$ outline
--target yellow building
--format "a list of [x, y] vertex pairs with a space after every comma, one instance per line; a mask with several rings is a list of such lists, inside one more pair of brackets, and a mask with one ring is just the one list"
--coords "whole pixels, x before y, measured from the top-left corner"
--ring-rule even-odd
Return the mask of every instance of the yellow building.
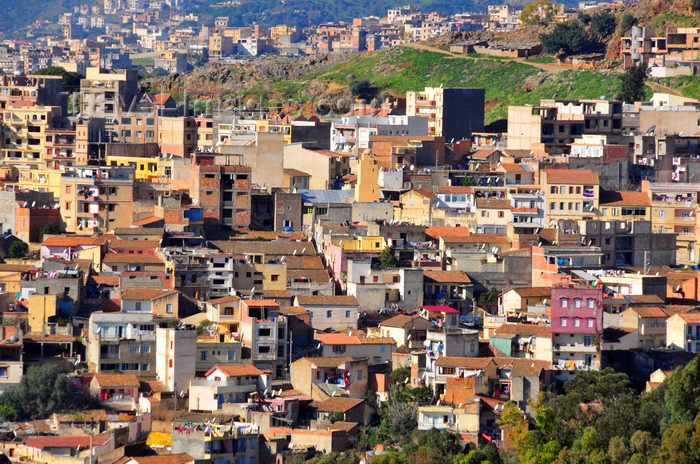
[[28, 106], [26, 102], [8, 102], [3, 114], [3, 133], [2, 148], [0, 152], [0, 160], [7, 164], [25, 164], [36, 168], [45, 166], [46, 140], [46, 131], [53, 127], [54, 118], [61, 117], [61, 108], [54, 106]]
[[408, 222], [417, 225], [431, 226], [431, 222], [435, 209], [437, 209], [437, 197], [434, 193], [424, 190], [412, 190], [401, 195], [400, 199], [401, 207], [401, 211], [399, 220], [403, 222]]
[[642, 191], [649, 196], [651, 203], [651, 211], [652, 231], [662, 233], [676, 233], [676, 264], [681, 265], [694, 265], [698, 263], [698, 244], [700, 240], [698, 233], [699, 228], [697, 223], [698, 199], [700, 192], [700, 184], [660, 183], [651, 183], [642, 181]]
[[154, 158], [134, 157], [126, 156], [106, 155], [106, 162], [108, 166], [126, 166], [135, 168], [134, 178], [137, 180], [152, 180], [158, 178], [158, 159]]
[[379, 236], [373, 237], [363, 236], [359, 236], [352, 239], [333, 240], [333, 244], [339, 247], [344, 251], [349, 252], [353, 251], [356, 252], [381, 252], [387, 245], [384, 237]]
[[644, 192], [628, 191], [601, 192], [599, 211], [599, 219], [604, 220], [626, 220], [649, 221], [651, 218], [651, 201], [648, 195]]
[[27, 166], [18, 166], [18, 179], [16, 185], [21, 189], [33, 190], [53, 193], [55, 199], [60, 196], [61, 176], [61, 171], [43, 168], [31, 168]]
[[358, 161], [357, 176], [357, 184], [355, 187], [355, 202], [375, 202], [379, 200], [379, 187], [378, 182], [379, 168], [376, 157], [372, 154], [368, 148], [360, 156]]
[[551, 169], [541, 171], [540, 184], [545, 193], [546, 203], [546, 222], [561, 220], [595, 219], [599, 206], [599, 180], [597, 174], [587, 170]]
[[29, 333], [42, 333], [44, 325], [48, 323], [50, 318], [58, 314], [58, 296], [54, 294], [34, 294], [29, 296], [27, 323]]

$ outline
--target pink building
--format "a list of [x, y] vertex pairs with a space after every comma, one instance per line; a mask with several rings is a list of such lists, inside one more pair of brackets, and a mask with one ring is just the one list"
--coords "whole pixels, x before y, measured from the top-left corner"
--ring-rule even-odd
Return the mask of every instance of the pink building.
[[342, 273], [347, 273], [347, 268], [348, 256], [355, 260], [359, 260], [377, 258], [381, 255], [377, 252], [348, 251], [344, 250], [339, 246], [330, 243], [325, 251], [327, 258], [328, 268], [333, 277], [335, 283], [343, 292], [347, 291], [346, 279], [342, 277]]
[[570, 375], [576, 370], [600, 369], [600, 349], [603, 324], [602, 290], [598, 288], [567, 283], [552, 287], [551, 298], [551, 326], [553, 353], [553, 367], [558, 368], [564, 373]]

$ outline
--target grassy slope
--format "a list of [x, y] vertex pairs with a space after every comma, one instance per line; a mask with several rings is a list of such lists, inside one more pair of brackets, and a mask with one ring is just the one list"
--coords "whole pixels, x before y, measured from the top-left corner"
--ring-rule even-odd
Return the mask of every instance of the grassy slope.
[[542, 98], [598, 98], [605, 94], [609, 99], [619, 91], [619, 82], [616, 76], [593, 71], [566, 70], [546, 76], [540, 86], [529, 92], [522, 89], [526, 79], [545, 74], [539, 69], [524, 63], [500, 59], [452, 59], [442, 54], [402, 47], [398, 53], [379, 52], [362, 54], [350, 61], [322, 73], [311, 75], [296, 83], [280, 82], [274, 85], [275, 89], [289, 98], [299, 98], [311, 79], [347, 84], [347, 76], [352, 73], [357, 79], [368, 78], [384, 90], [397, 94], [410, 90], [419, 90], [426, 86], [465, 87], [486, 88], [487, 123], [506, 118], [508, 105], [535, 104]]

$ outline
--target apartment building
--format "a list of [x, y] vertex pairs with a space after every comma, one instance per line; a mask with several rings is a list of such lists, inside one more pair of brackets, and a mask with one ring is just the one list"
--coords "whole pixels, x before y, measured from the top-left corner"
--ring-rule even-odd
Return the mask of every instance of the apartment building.
[[187, 157], [196, 149], [197, 127], [194, 118], [189, 116], [181, 117], [159, 117], [157, 130], [158, 142], [162, 153], [168, 154], [178, 157]]
[[549, 154], [566, 154], [570, 152], [570, 144], [585, 134], [595, 134], [615, 136], [622, 134], [622, 102], [614, 100], [552, 100], [542, 99], [540, 105], [510, 106], [508, 110], [508, 149], [542, 150]]
[[697, 224], [698, 198], [700, 191], [700, 184], [662, 183], [651, 183], [643, 180], [642, 189], [651, 199], [651, 219], [653, 232], [676, 234], [676, 264], [681, 265], [694, 265], [698, 263], [698, 256], [700, 239]]
[[129, 167], [79, 167], [65, 173], [61, 177], [61, 186], [59, 200], [61, 223], [62, 228], [68, 233], [87, 235], [113, 230], [118, 227], [131, 227], [134, 192], [134, 169]]
[[115, 118], [119, 117], [127, 102], [138, 92], [138, 71], [130, 69], [103, 70], [99, 68], [91, 67], [86, 70], [86, 78], [81, 80], [80, 86], [81, 108], [81, 114], [86, 117]]
[[205, 229], [212, 233], [221, 230], [247, 230], [250, 225], [251, 217], [251, 167], [242, 165], [217, 165], [213, 154], [197, 153], [192, 158], [192, 167], [190, 175], [190, 195], [195, 205], [202, 209], [204, 224]]
[[251, 363], [260, 369], [272, 371], [273, 378], [278, 379], [284, 377], [287, 358], [287, 318], [279, 314], [279, 305], [273, 300], [257, 300], [247, 299], [240, 302], [240, 322], [243, 346], [251, 350]]
[[428, 126], [428, 135], [441, 136], [447, 141], [457, 141], [470, 138], [473, 132], [482, 132], [484, 125], [484, 112], [485, 90], [480, 89], [431, 87], [427, 87], [422, 91], [412, 91], [406, 92], [406, 115], [427, 117], [429, 121]]
[[577, 370], [598, 370], [601, 366], [600, 344], [603, 327], [602, 289], [568, 284], [563, 284], [552, 287], [551, 296], [551, 332], [553, 351], [552, 361], [554, 366], [571, 375]]
[[586, 170], [548, 169], [541, 172], [540, 185], [545, 193], [546, 203], [545, 219], [551, 228], [552, 222], [562, 219], [583, 219], [596, 217], [599, 205], [599, 179], [596, 173]]
[[284, 145], [284, 169], [295, 169], [310, 174], [309, 185], [310, 189], [315, 190], [322, 190], [339, 188], [342, 179], [345, 175], [350, 174], [350, 167], [349, 163], [350, 157], [349, 153], [317, 149], [307, 148], [301, 143]]
[[121, 312], [111, 313], [95, 312], [90, 315], [86, 345], [86, 358], [90, 371], [96, 373], [118, 371], [135, 374], [140, 378], [146, 380], [156, 380], [156, 327], [151, 313], [131, 312]]
[[16, 75], [9, 73], [5, 73], [0, 79], [0, 109], [5, 109], [10, 102], [17, 101], [31, 102], [35, 106], [59, 106], [65, 114], [67, 99], [66, 94], [62, 92], [62, 76], [26, 75], [22, 74]]
[[31, 103], [22, 101], [11, 101], [6, 103], [3, 113], [2, 123], [3, 141], [0, 153], [0, 160], [7, 164], [17, 165], [19, 164], [28, 165], [34, 168], [44, 168], [47, 153], [46, 142], [47, 131], [51, 129], [61, 115], [61, 108], [56, 106], [35, 106]]

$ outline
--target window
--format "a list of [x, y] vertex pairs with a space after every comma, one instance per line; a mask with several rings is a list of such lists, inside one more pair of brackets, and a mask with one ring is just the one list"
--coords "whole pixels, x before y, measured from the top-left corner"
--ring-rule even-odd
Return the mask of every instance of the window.
[[445, 375], [454, 375], [455, 373], [455, 368], [451, 367], [443, 367], [442, 370], [442, 374]]
[[592, 345], [592, 337], [588, 336], [584, 336], [583, 341], [584, 346], [588, 347]]
[[271, 276], [271, 281], [275, 282], [279, 280], [279, 275], [274, 274], [272, 275]]
[[550, 193], [554, 194], [558, 193], [558, 189], [557, 186], [551, 186], [550, 191]]
[[202, 361], [206, 361], [207, 359], [207, 351], [202, 351], [200, 354], [200, 360]]
[[332, 316], [332, 312], [333, 311], [329, 310], [327, 312], [327, 318], [331, 318]]
[[345, 314], [346, 319], [349, 319], [351, 316], [351, 311], [346, 309]]
[[594, 327], [594, 319], [592, 318], [587, 318], [587, 327]]
[[134, 310], [137, 311], [141, 311], [141, 303], [140, 301], [136, 301], [134, 304]]
[[172, 304], [168, 304], [170, 303], [166, 304], [166, 313], [171, 314], [173, 310], [172, 309]]
[[235, 361], [235, 351], [228, 351], [228, 355], [227, 357], [228, 361]]
[[326, 207], [320, 207], [316, 208], [316, 214], [320, 216], [323, 216], [328, 214], [328, 208]]
[[144, 353], [148, 353], [152, 350], [151, 349], [150, 345], [141, 345], [141, 352]]
[[568, 307], [568, 300], [565, 298], [561, 298], [560, 301], [560, 305], [563, 309], [564, 308]]
[[501, 218], [505, 217], [504, 216], [504, 212], [503, 211], [499, 211], [498, 213], [498, 217]]
[[663, 210], [659, 210], [659, 218], [665, 218], [665, 211]]
[[385, 345], [381, 345], [380, 348], [380, 352], [383, 353], [385, 352], [386, 347]]
[[574, 301], [574, 308], [580, 308], [581, 306], [581, 300], [579, 298], [575, 298]]
[[595, 300], [590, 298], [587, 301], [587, 307], [590, 308], [594, 308], [595, 306]]
[[149, 371], [150, 369], [150, 363], [142, 363], [141, 366], [141, 371]]
[[580, 318], [576, 317], [574, 319], [574, 327], [579, 327], [580, 325]]
[[362, 371], [358, 371], [358, 381], [361, 380], [362, 380], [363, 374], [362, 376]]
[[567, 325], [567, 318], [565, 317], [561, 317], [560, 320], [560, 324], [562, 327], [566, 327]]
[[140, 352], [140, 345], [131, 345], [130, 348], [130, 352], [132, 353], [136, 353]]
[[556, 203], [555, 202], [551, 202], [550, 205], [550, 210], [554, 210], [556, 206]]

